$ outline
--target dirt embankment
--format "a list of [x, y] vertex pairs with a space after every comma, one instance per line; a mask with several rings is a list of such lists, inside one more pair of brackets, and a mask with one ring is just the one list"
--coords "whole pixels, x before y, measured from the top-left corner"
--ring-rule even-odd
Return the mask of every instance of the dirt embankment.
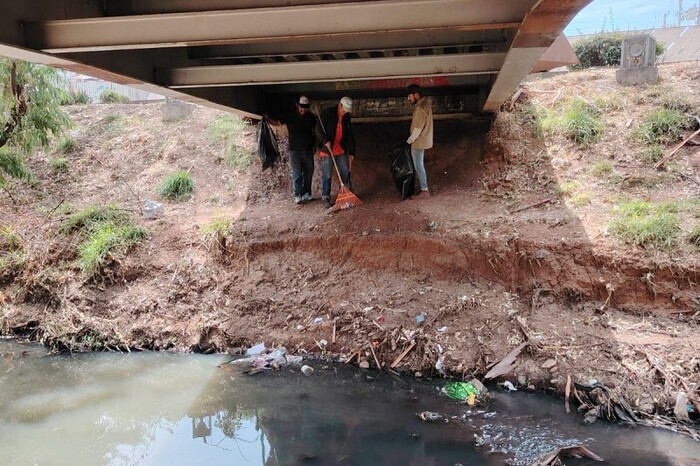
[[[318, 201], [299, 206], [291, 202], [287, 161], [269, 171], [233, 169], [225, 163], [225, 145], [212, 142], [210, 127], [219, 114], [199, 107], [187, 121], [163, 123], [158, 105], [74, 107], [69, 110], [76, 126], [71, 135], [78, 147], [66, 155], [68, 168], [56, 169], [56, 153], [35, 154], [29, 161], [37, 183], [12, 187], [13, 199], [0, 197], [0, 223], [21, 238], [22, 261], [0, 272], [0, 299], [3, 333], [27, 336], [53, 346], [77, 349], [174, 349], [184, 351], [229, 351], [262, 341], [296, 351], [341, 355], [355, 364], [362, 362], [426, 376], [436, 374], [438, 360], [452, 374], [480, 376], [520, 343], [529, 343], [506, 378], [523, 386], [564, 393], [569, 376], [574, 382], [604, 384], [594, 401], [582, 391], [580, 397], [602, 417], [621, 418], [627, 411], [647, 419], [672, 411], [678, 390], [690, 392], [700, 385], [699, 345], [700, 303], [697, 249], [680, 239], [670, 248], [633, 247], [606, 231], [620, 197], [688, 201], [698, 197], [697, 153], [685, 147], [662, 173], [633, 155], [638, 148], [621, 134], [641, 120], [647, 102], [625, 107], [635, 97], [615, 84], [613, 71], [603, 69], [527, 84], [530, 102], [545, 107], [573, 92], [588, 98], [618, 96], [621, 103], [604, 110], [608, 130], [598, 143], [582, 148], [560, 136], [534, 139], [521, 111], [500, 113], [493, 121], [436, 121], [436, 147], [426, 155], [433, 198], [399, 201], [385, 165], [386, 149], [406, 135], [406, 124], [357, 125], [359, 149], [352, 172], [353, 190], [366, 205], [329, 216]], [[88, 205], [115, 203], [131, 212], [151, 235], [128, 254], [113, 258], [97, 278], [80, 273], [76, 265], [78, 235], [61, 233], [60, 226], [68, 215]], [[165, 216], [152, 222], [141, 218], [141, 207], [165, 176], [177, 170], [189, 171], [197, 186], [191, 200], [165, 203]], [[699, 96], [697, 68], [662, 69], [663, 83], [636, 92], [693, 87]], [[224, 218], [231, 224], [222, 238], [206, 232], [215, 220]], [[682, 212], [681, 230], [691, 230], [698, 217], [692, 209]], [[592, 174], [591, 167], [601, 161], [606, 163], [606, 177]], [[562, 187], [574, 181], [585, 202]], [[246, 130], [241, 145], [254, 146], [252, 130]], [[5, 240], [0, 251], [6, 258], [11, 248]], [[320, 195], [318, 175], [314, 195]]]

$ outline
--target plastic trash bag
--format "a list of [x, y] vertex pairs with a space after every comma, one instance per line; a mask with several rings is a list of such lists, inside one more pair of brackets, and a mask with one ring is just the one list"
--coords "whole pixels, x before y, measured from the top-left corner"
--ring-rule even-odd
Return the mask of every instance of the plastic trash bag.
[[267, 120], [263, 119], [259, 124], [257, 129], [258, 147], [258, 155], [261, 161], [263, 171], [272, 166], [277, 159], [279, 158], [280, 154], [276, 137]]
[[413, 195], [415, 188], [415, 172], [411, 154], [410, 145], [403, 143], [397, 146], [388, 153], [389, 165], [393, 180], [403, 200]]
[[449, 397], [453, 399], [466, 402], [468, 405], [472, 406], [480, 392], [475, 386], [470, 383], [462, 382], [448, 382], [443, 390], [447, 395]]

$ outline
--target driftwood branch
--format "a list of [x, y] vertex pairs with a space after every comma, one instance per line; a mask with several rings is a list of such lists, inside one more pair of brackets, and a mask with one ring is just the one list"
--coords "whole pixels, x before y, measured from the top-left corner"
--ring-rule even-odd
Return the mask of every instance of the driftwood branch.
[[[680, 143], [674, 147], [660, 160], [653, 166], [656, 170], [668, 160], [679, 150], [686, 144], [694, 138], [700, 134], [700, 128], [692, 134], [686, 138]], [[700, 117], [696, 116], [692, 116], [698, 123], [700, 126]]]
[[541, 201], [519, 208], [515, 210], [511, 211], [511, 214], [526, 210], [535, 207], [551, 202], [554, 199], [551, 197]]

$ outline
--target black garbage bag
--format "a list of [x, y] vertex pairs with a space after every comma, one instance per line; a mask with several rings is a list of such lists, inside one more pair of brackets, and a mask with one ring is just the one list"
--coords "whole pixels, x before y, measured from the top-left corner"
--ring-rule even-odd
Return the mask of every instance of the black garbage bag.
[[415, 185], [415, 171], [412, 159], [410, 145], [403, 143], [394, 148], [388, 153], [389, 167], [394, 181], [402, 200], [414, 195]]
[[277, 159], [279, 158], [280, 154], [276, 137], [266, 118], [259, 123], [257, 131], [258, 143], [258, 155], [261, 161], [263, 171], [272, 166]]

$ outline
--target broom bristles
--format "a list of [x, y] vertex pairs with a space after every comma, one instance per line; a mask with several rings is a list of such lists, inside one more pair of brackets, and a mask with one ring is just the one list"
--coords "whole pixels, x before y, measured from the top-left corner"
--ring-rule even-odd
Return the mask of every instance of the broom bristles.
[[364, 203], [346, 187], [343, 185], [341, 185], [335, 203], [329, 210], [331, 212], [335, 212], [341, 210], [348, 209], [353, 207], [358, 206]]

